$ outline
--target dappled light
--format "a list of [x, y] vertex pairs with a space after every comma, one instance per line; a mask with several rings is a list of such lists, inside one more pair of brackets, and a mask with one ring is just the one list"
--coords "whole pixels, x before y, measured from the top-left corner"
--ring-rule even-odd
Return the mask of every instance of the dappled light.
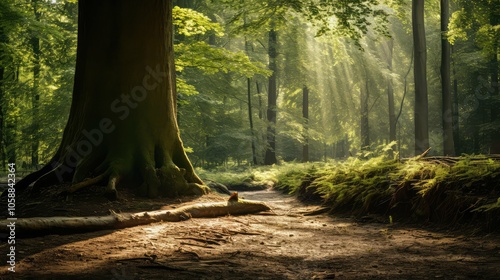
[[88, 0], [1, 0], [0, 5], [0, 225], [1, 279], [454, 279], [497, 279], [500, 260], [500, 0], [383, 1], [379, 0], [328, 1], [308, 0], [271, 1], [261, 0], [130, 0], [110, 1]]

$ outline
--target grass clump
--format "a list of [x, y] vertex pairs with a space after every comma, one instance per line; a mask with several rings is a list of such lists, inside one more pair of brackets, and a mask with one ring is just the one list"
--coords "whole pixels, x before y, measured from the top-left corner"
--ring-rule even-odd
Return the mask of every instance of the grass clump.
[[269, 180], [276, 184], [275, 188], [298, 197], [303, 200], [319, 202], [330, 208], [332, 212], [360, 215], [373, 214], [383, 214], [395, 219], [430, 221], [452, 225], [474, 221], [484, 227], [490, 229], [500, 229], [500, 157], [476, 155], [466, 155], [459, 157], [418, 157], [402, 160], [396, 160], [384, 155], [376, 156], [370, 154], [371, 158], [353, 157], [340, 162], [334, 161], [323, 163], [288, 163], [277, 166], [232, 170], [198, 171], [201, 176], [228, 185], [246, 180], [261, 181]]

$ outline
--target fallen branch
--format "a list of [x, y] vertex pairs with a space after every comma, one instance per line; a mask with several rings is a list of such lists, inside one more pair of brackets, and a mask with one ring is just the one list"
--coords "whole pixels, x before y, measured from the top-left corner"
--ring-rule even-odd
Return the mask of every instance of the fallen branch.
[[183, 221], [192, 218], [206, 218], [223, 216], [228, 215], [238, 215], [249, 214], [271, 210], [268, 206], [262, 202], [245, 200], [240, 199], [235, 201], [218, 202], [198, 204], [184, 206], [173, 210], [162, 210], [134, 213], [116, 213], [112, 210], [110, 215], [106, 216], [70, 217], [47, 217], [19, 218], [15, 221], [7, 220], [0, 221], [0, 234], [9, 234], [13, 228], [8, 226], [14, 224], [16, 237], [29, 236], [36, 236], [52, 234], [67, 234], [112, 229], [118, 229], [148, 224], [156, 222], [174, 222]]

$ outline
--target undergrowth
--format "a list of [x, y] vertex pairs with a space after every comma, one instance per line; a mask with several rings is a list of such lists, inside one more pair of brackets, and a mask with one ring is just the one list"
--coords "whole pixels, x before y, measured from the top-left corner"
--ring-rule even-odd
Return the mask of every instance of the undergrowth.
[[367, 159], [351, 158], [344, 161], [321, 163], [287, 163], [277, 166], [252, 168], [241, 170], [218, 170], [210, 172], [203, 170], [199, 173], [203, 176], [227, 185], [244, 180], [273, 180], [276, 184], [275, 188], [287, 193], [297, 195], [301, 200], [317, 201], [330, 208], [332, 212], [339, 212], [357, 215], [376, 214], [386, 215], [392, 219], [408, 219], [430, 221], [453, 225], [464, 222], [478, 222], [488, 229], [499, 228], [500, 212], [500, 160], [484, 156], [478, 156], [414, 158], [403, 160], [389, 159], [385, 154]]

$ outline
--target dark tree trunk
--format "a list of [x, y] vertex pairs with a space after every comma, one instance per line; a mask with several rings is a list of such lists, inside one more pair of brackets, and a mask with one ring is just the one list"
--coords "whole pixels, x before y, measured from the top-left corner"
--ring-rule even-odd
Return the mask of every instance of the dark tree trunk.
[[[5, 144], [3, 138], [4, 140], [4, 115], [3, 111], [4, 95], [3, 87], [4, 73], [4, 67], [0, 65], [0, 155], [2, 163], [2, 168], [1, 166], [0, 170], [4, 170], [6, 166]], [[2, 54], [0, 50], [0, 52], [0, 57]]]
[[[5, 68], [4, 66], [5, 62], [0, 60], [0, 154], [2, 166], [0, 170], [4, 170], [6, 167], [6, 150], [4, 138], [5, 137], [4, 132], [5, 127], [4, 124], [4, 107], [3, 105], [5, 101], [4, 88]], [[0, 26], [0, 43], [5, 44], [7, 43], [7, 36], [3, 27]], [[5, 59], [4, 55], [3, 48], [0, 48], [0, 59]]]
[[412, 0], [412, 25], [413, 33], [414, 55], [414, 73], [415, 95], [414, 115], [415, 133], [415, 154], [417, 155], [421, 154], [429, 148], [428, 115], [428, 97], [427, 90], [426, 67], [426, 44], [424, 20], [424, 0]]
[[[395, 109], [394, 94], [392, 77], [389, 77], [387, 84], [388, 107], [389, 111], [389, 142], [396, 141], [396, 118]], [[391, 38], [387, 43], [388, 47], [388, 55], [387, 59], [388, 69], [390, 73], [392, 73], [393, 65], [392, 67], [393, 53], [394, 43], [394, 39]]]
[[309, 138], [308, 134], [309, 116], [309, 90], [307, 86], [304, 86], [303, 89], [303, 104], [302, 102], [303, 107], [302, 109], [304, 125], [304, 141], [303, 145], [302, 162], [308, 162], [309, 160]]
[[442, 96], [442, 115], [443, 137], [443, 151], [444, 155], [451, 156], [455, 156], [455, 150], [453, 132], [453, 114], [451, 88], [450, 64], [451, 58], [451, 48], [446, 36], [448, 30], [449, 16], [449, 0], [441, 0], [441, 30], [442, 34], [441, 43], [442, 48], [441, 55], [441, 74]]
[[[32, 102], [32, 121], [31, 146], [31, 164], [36, 170], [39, 163], [39, 98], [39, 90], [40, 68], [41, 70], [40, 61], [41, 50], [40, 47], [40, 38], [35, 35], [35, 36], [31, 38], [31, 43], [33, 54], [33, 73]], [[34, 15], [37, 22], [40, 22], [41, 13], [38, 8], [38, 0], [33, 0], [32, 2]]]
[[[255, 134], [253, 122], [252, 106], [251, 85], [251, 78], [247, 78], [247, 89], [248, 109], [248, 113], [250, 129], [251, 142], [252, 156], [252, 162], [255, 166], [256, 165], [258, 164], [256, 152], [255, 138]], [[249, 41], [248, 43], [246, 36], [245, 39], [245, 50], [248, 56], [250, 50]]]
[[269, 33], [269, 44], [268, 48], [269, 64], [269, 70], [273, 71], [269, 79], [268, 97], [267, 120], [268, 121], [267, 128], [267, 143], [265, 156], [264, 161], [264, 165], [271, 165], [277, 163], [276, 152], [276, 132], [277, 102], [277, 66], [276, 62], [277, 54], [277, 33], [272, 27]]
[[251, 90], [251, 78], [247, 78], [247, 87], [248, 107], [248, 112], [250, 128], [251, 136], [252, 161], [255, 166], [256, 165], [258, 164], [257, 159], [256, 152], [255, 139], [255, 135], [253, 123], [252, 109]]
[[35, 188], [41, 187], [60, 182], [71, 182], [75, 184], [67, 190], [72, 192], [92, 183], [107, 182], [107, 194], [116, 196], [116, 186], [127, 186], [135, 189], [139, 194], [152, 197], [204, 192], [205, 188], [195, 173], [184, 151], [180, 137], [176, 117], [175, 71], [173, 64], [172, 19], [171, 1], [163, 0], [137, 1], [131, 0], [113, 1], [79, 0], [77, 61], [73, 97], [69, 119], [59, 148], [52, 160], [41, 170], [28, 176], [16, 186], [22, 189], [36, 179]]
[[461, 154], [460, 138], [459, 117], [459, 112], [458, 91], [458, 82], [456, 72], [456, 68], [453, 62], [453, 136], [454, 140], [455, 152], [457, 154]]
[[[490, 149], [490, 153], [495, 154], [500, 154], [500, 129], [499, 125], [500, 121], [500, 97], [499, 72], [498, 49], [498, 42], [500, 39], [497, 31], [494, 36], [493, 41], [493, 52], [491, 62], [491, 86], [492, 88], [491, 93], [492, 97], [491, 108], [491, 121], [494, 128], [492, 132], [490, 137], [491, 141]], [[490, 21], [491, 25], [497, 27], [500, 23], [500, 15], [498, 15], [498, 9], [493, 9], [490, 13]]]

